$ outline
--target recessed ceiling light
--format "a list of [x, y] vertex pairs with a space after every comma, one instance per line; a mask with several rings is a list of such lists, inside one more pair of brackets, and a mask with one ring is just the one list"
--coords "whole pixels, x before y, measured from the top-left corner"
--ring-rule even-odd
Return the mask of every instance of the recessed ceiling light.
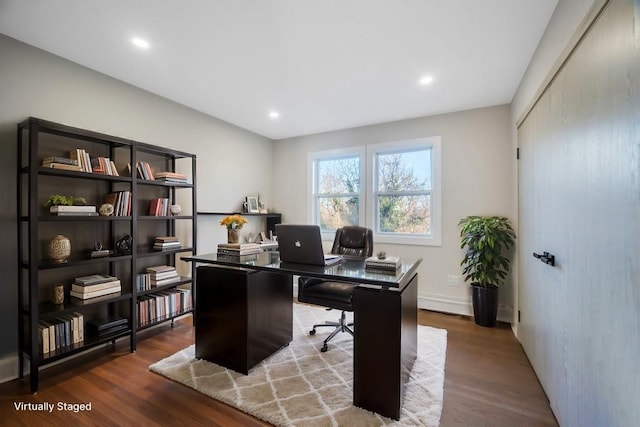
[[432, 83], [433, 81], [433, 76], [428, 75], [422, 76], [419, 81], [419, 84], [423, 86], [426, 86]]
[[131, 42], [136, 46], [143, 49], [148, 49], [150, 45], [149, 44], [146, 40], [139, 38], [136, 37], [132, 38]]
[[271, 111], [269, 112], [269, 116], [271, 119], [275, 119], [279, 118], [280, 115], [279, 112], [275, 111]]

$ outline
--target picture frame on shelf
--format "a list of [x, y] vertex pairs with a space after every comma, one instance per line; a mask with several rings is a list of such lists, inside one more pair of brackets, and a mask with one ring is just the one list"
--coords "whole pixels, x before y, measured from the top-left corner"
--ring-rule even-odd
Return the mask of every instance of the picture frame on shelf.
[[259, 213], [259, 208], [258, 201], [257, 197], [249, 196], [246, 197], [247, 205], [247, 212], [250, 213]]

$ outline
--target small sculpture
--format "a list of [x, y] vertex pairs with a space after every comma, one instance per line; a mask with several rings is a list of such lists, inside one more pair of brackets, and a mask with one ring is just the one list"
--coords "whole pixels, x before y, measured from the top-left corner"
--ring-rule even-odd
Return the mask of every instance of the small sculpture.
[[172, 204], [170, 208], [170, 211], [172, 215], [176, 216], [180, 214], [182, 209], [181, 209], [180, 205], [176, 204]]
[[118, 254], [123, 255], [130, 255], [132, 252], [132, 246], [133, 240], [131, 236], [129, 235], [125, 235], [125, 236], [116, 242], [116, 250]]
[[100, 215], [103, 216], [110, 216], [112, 215], [114, 211], [114, 206], [109, 203], [105, 203], [100, 206], [99, 211]]

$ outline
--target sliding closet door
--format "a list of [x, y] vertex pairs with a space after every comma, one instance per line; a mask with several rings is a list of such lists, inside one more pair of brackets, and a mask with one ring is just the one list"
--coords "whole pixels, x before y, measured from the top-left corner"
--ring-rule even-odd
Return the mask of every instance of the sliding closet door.
[[[519, 164], [519, 304], [521, 315], [519, 338], [549, 398], [556, 417], [562, 426], [635, 426], [640, 420], [640, 254], [640, 0], [612, 0], [519, 128], [520, 159]], [[547, 265], [532, 255], [545, 252], [555, 255], [556, 266]]]

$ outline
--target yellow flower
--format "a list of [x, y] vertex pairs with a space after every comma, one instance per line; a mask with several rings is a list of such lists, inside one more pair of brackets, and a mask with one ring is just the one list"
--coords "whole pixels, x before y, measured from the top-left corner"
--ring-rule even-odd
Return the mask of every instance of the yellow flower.
[[224, 218], [220, 221], [220, 225], [224, 226], [229, 229], [241, 229], [243, 225], [249, 222], [245, 218], [238, 214], [234, 214]]

